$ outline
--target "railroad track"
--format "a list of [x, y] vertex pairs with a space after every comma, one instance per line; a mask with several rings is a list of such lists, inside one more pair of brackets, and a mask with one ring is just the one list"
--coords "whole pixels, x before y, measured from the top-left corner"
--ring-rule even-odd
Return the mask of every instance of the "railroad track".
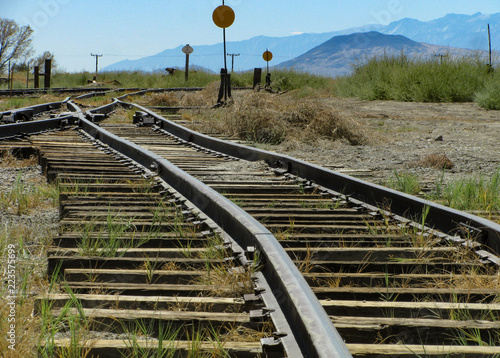
[[[50, 305], [50, 320], [79, 319], [78, 324], [91, 326], [78, 329], [101, 331], [101, 335], [80, 336], [84, 350], [106, 357], [133, 353], [134, 349], [148, 351], [159, 339], [176, 341], [164, 343], [164, 347], [179, 350], [221, 350], [220, 336], [234, 335], [236, 342], [224, 343], [224, 351], [243, 356], [256, 356], [263, 350], [259, 341], [263, 336], [260, 328], [268, 323], [266, 318], [253, 322], [245, 311], [253, 307], [242, 299], [244, 293], [252, 293], [251, 264], [244, 266], [235, 257], [230, 245], [219, 236], [213, 226], [195, 216], [181, 204], [183, 200], [161, 184], [149, 181], [141, 175], [141, 170], [125, 159], [117, 160], [74, 133], [64, 132], [57, 136], [46, 136], [33, 142], [40, 150], [43, 165], [48, 177], [59, 182], [61, 188], [60, 211], [60, 234], [53, 242], [58, 246], [49, 250], [48, 277], [55, 280], [59, 274], [64, 283], [63, 293], [50, 294], [41, 300], [38, 313], [43, 316]], [[63, 337], [44, 345], [45, 352], [62, 346], [75, 350], [70, 338]], [[253, 336], [250, 340], [240, 337], [245, 334]], [[151, 185], [158, 186], [158, 190], [151, 189]], [[214, 340], [212, 345], [203, 341]], [[108, 338], [102, 339], [104, 332]]]
[[[49, 274], [63, 291], [39, 299], [38, 313], [66, 326], [44, 349], [72, 349], [78, 340], [82, 349], [103, 356], [127, 354], [160, 346], [174, 352], [196, 352], [223, 356], [356, 357], [492, 357], [500, 354], [498, 278], [499, 225], [474, 216], [452, 210], [335, 173], [290, 158], [237, 145], [193, 133], [139, 106], [135, 125], [123, 123], [117, 102], [86, 114], [88, 118], [105, 119], [98, 126], [84, 119], [76, 106], [69, 102], [79, 121], [79, 130], [32, 137], [48, 177], [61, 185], [61, 231], [49, 253]], [[85, 336], [72, 336], [72, 332], [93, 332]], [[272, 166], [254, 163], [263, 159]]]

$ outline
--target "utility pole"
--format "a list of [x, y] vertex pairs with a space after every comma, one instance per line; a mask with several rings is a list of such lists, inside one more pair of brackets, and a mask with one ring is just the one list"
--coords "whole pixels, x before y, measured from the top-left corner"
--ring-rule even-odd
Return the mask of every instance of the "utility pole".
[[232, 68], [231, 73], [235, 72], [234, 71], [234, 57], [236, 56], [240, 56], [240, 53], [236, 54], [231, 54], [227, 53], [227, 56], [231, 56], [232, 58]]
[[491, 38], [490, 30], [490, 26], [488, 23], [487, 31], [488, 29], [488, 33], [489, 51], [489, 67], [491, 70], [492, 66], [492, 55]]
[[437, 54], [433, 55], [436, 57], [440, 57], [440, 63], [441, 65], [443, 61], [443, 57], [444, 58], [449, 56], [446, 54]]
[[91, 52], [91, 56], [94, 56], [96, 60], [96, 67], [95, 76], [95, 80], [97, 80], [98, 70], [98, 58], [103, 56], [102, 54], [98, 55], [99, 54], [92, 54]]

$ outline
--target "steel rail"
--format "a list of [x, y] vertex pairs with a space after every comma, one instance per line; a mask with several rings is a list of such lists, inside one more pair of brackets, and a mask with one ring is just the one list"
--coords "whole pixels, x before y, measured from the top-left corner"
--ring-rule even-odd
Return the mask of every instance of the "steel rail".
[[[191, 91], [191, 92], [203, 90], [205, 88], [201, 87], [175, 87], [171, 88], [167, 88], [149, 89], [140, 90], [136, 92], [131, 93], [115, 98], [120, 101], [127, 98], [129, 96], [143, 95], [149, 93], [173, 92], [180, 91]], [[251, 90], [254, 88], [250, 87], [235, 87], [231, 89], [234, 90]]]
[[[76, 124], [79, 119], [72, 114], [54, 118], [31, 121], [26, 121], [18, 123], [12, 123], [0, 125], [0, 140], [10, 139], [40, 133], [46, 131], [63, 129], [69, 126]], [[30, 119], [33, 116], [48, 111], [61, 108], [65, 103], [67, 106], [70, 97], [67, 98], [59, 102], [54, 102], [36, 105], [17, 109], [3, 112], [0, 112], [0, 119], [6, 116], [12, 117], [12, 120], [15, 121], [17, 117]]]
[[82, 87], [80, 88], [60, 88], [38, 89], [22, 89], [4, 90], [0, 90], [0, 96], [22, 95], [31, 94], [57, 93], [76, 93], [92, 91], [107, 91], [113, 89], [108, 87], [104, 88], [88, 88]]
[[311, 181], [320, 186], [376, 207], [389, 207], [390, 213], [413, 220], [423, 216], [424, 211], [428, 210], [425, 225], [452, 234], [460, 230], [468, 230], [477, 242], [497, 254], [500, 254], [500, 225], [478, 216], [460, 211], [426, 200], [343, 174], [288, 156], [225, 141], [205, 135], [189, 129], [170, 121], [140, 105], [122, 102], [117, 99], [117, 103], [128, 106], [133, 106], [153, 117], [160, 128], [186, 141], [206, 148], [249, 161], [266, 161], [271, 167], [284, 169], [283, 171]]
[[96, 92], [92, 92], [75, 97], [74, 100], [78, 100], [95, 97], [105, 95], [109, 93], [117, 92], [132, 91], [138, 91], [142, 89], [138, 88], [116, 88], [118, 89], [114, 89]]
[[52, 110], [61, 108], [63, 104], [69, 101], [70, 97], [68, 97], [62, 101], [58, 102], [53, 102], [36, 105], [20, 108], [18, 108], [2, 112], [0, 112], [0, 121], [6, 116], [10, 121], [14, 122], [18, 120], [29, 120], [34, 115], [44, 112]]
[[[0, 96], [22, 95], [33, 94], [56, 93], [77, 93], [93, 91], [94, 92], [109, 92], [117, 90], [109, 87], [94, 87], [90, 88], [82, 87], [71, 88], [57, 87], [58, 88], [24, 89], [0, 90]], [[194, 87], [180, 87], [176, 88], [161, 88], [152, 91], [167, 91], [171, 90], [178, 91], [195, 91], [203, 89], [201, 86], [200, 88]], [[151, 91], [147, 89], [131, 88], [122, 88], [125, 90]], [[249, 89], [254, 89], [251, 87], [236, 87], [232, 90]]]
[[[149, 110], [141, 106], [116, 100], [112, 104], [87, 112], [87, 116], [93, 120], [95, 115], [113, 112], [118, 105], [134, 107], [152, 117], [157, 125], [164, 130], [190, 143], [246, 160], [255, 161], [264, 160], [273, 167], [311, 181], [327, 189], [341, 193], [354, 201], [362, 201], [370, 205], [386, 207], [390, 203], [390, 211], [394, 214], [413, 219], [422, 215], [425, 209], [429, 210], [425, 224], [448, 233], [452, 233], [463, 228], [477, 234], [476, 241], [498, 253], [500, 249], [500, 226], [488, 220], [392, 190], [316, 166], [291, 157], [224, 141], [198, 133], [171, 122]], [[78, 118], [82, 127], [97, 139], [125, 154], [144, 166], [158, 171], [160, 176], [201, 209], [208, 212], [215, 206], [212, 219], [231, 235], [241, 237], [241, 246], [258, 246], [266, 258], [266, 263], [263, 273], [279, 287], [280, 294], [289, 293], [289, 283], [295, 288], [299, 287], [293, 278], [280, 276], [272, 268], [277, 267], [281, 270], [295, 269], [295, 265], [281, 264], [267, 250], [276, 250], [276, 246], [270, 242], [275, 238], [264, 228], [254, 226], [256, 222], [245, 217], [246, 213], [205, 186], [199, 188], [200, 182], [179, 170], [169, 162], [148, 151], [107, 132], [85, 118], [80, 108], [68, 101], [68, 108], [78, 113], [72, 118]], [[315, 352], [310, 356], [350, 356], [342, 351], [343, 342], [339, 338], [340, 350], [332, 350], [324, 341], [324, 330], [329, 327], [319, 320], [321, 326], [308, 331], [309, 325], [319, 324], [310, 317], [303, 315], [309, 307], [303, 307], [304, 301], [296, 300], [295, 296], [287, 295], [283, 302], [292, 321], [291, 325], [307, 339], [302, 350], [307, 353], [310, 348]], [[240, 223], [234, 223], [231, 218], [243, 215]], [[331, 352], [341, 352], [336, 355]]]
[[[80, 128], [96, 139], [147, 168], [157, 171], [159, 176], [182, 195], [189, 200], [216, 223], [242, 247], [257, 247], [265, 263], [261, 272], [269, 283], [273, 290], [293, 332], [285, 332], [293, 335], [298, 348], [284, 346], [290, 357], [351, 357], [349, 351], [323, 308], [307, 283], [290, 258], [282, 248], [272, 233], [239, 207], [215, 191], [177, 167], [167, 160], [137, 145], [110, 133], [88, 120], [79, 112]], [[104, 111], [109, 111], [109, 106], [105, 106]], [[76, 111], [78, 106], [71, 104]]]
[[23, 122], [23, 123], [8, 124], [0, 126], [0, 140], [11, 139], [37, 134], [47, 131], [64, 129], [77, 123], [78, 119], [73, 115], [36, 121]]

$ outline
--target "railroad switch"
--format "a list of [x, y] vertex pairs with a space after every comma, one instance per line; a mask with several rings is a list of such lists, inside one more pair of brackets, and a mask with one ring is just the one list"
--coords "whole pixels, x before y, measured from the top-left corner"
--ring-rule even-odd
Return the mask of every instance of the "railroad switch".
[[106, 114], [96, 113], [86, 112], [85, 117], [87, 119], [92, 122], [98, 122], [102, 121], [107, 118], [107, 116]]
[[155, 125], [155, 118], [151, 116], [147, 113], [143, 111], [136, 111], [133, 117], [133, 124], [135, 124], [138, 126], [151, 126]]
[[9, 112], [5, 112], [4, 111], [3, 116], [0, 117], [4, 123], [12, 123], [23, 122], [31, 120], [34, 111], [30, 108], [27, 109], [19, 110], [14, 110]]

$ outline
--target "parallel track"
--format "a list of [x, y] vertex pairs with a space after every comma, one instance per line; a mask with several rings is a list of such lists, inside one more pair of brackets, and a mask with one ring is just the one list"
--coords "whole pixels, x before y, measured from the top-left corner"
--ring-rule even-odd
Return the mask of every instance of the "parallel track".
[[[288, 158], [214, 142], [163, 121], [143, 108], [137, 108], [153, 118], [154, 127], [137, 127], [130, 124], [101, 124], [102, 128], [162, 157], [233, 201], [271, 231], [302, 274], [317, 298], [333, 324], [354, 357], [395, 357], [432, 356], [491, 357], [500, 354], [498, 287], [498, 259], [493, 253], [499, 248], [500, 226], [481, 219], [421, 201], [341, 176], [336, 179], [349, 195], [324, 184], [328, 175]], [[59, 315], [65, 303], [72, 302], [74, 311], [90, 317], [97, 328], [108, 331], [113, 339], [104, 340], [99, 335], [89, 338], [93, 351], [107, 356], [130, 350], [130, 335], [123, 338], [123, 330], [140, 321], [149, 322], [157, 334], [162, 322], [178, 334], [175, 339], [178, 349], [186, 351], [194, 332], [217, 332], [224, 340], [224, 348], [233, 356], [349, 356], [338, 341], [338, 351], [327, 353], [318, 342], [328, 337], [300, 336], [306, 317], [290, 317], [290, 307], [301, 310], [300, 305], [274, 285], [273, 276], [289, 281], [290, 272], [266, 273], [276, 266], [261, 242], [231, 241], [232, 223], [218, 220], [204, 194], [195, 194], [187, 200], [170, 186], [189, 192], [175, 176], [169, 184], [162, 183], [154, 173], [164, 174], [164, 166], [160, 159], [146, 160], [136, 153], [135, 158], [143, 167], [124, 157], [129, 150], [117, 144], [115, 152], [100, 142], [115, 143], [114, 137], [102, 136], [88, 124], [83, 129], [99, 139], [93, 146], [81, 139], [90, 136], [81, 131], [80, 137], [64, 132], [57, 136], [34, 140], [49, 178], [58, 179], [66, 189], [61, 192], [61, 235], [53, 242], [58, 246], [50, 251], [49, 275], [60, 274], [76, 296], [56, 293], [40, 301], [54, 304], [53, 315]], [[107, 258], [98, 257], [98, 249], [83, 257], [78, 241], [98, 241], [99, 234], [126, 243], [152, 232], [156, 235], [127, 250], [118, 250]], [[240, 291], [219, 287], [199, 284], [207, 266], [212, 270], [230, 262], [230, 277], [253, 274], [254, 284], [239, 284]], [[230, 333], [252, 330], [257, 326], [266, 328], [250, 342], [236, 343]], [[261, 169], [238, 158], [264, 159], [275, 167]], [[219, 259], [207, 258], [205, 243], [221, 240], [216, 246]], [[381, 202], [379, 192], [394, 202], [391, 208], [378, 209], [372, 202]], [[158, 202], [184, 203], [187, 207], [176, 208], [163, 203], [159, 222]], [[145, 190], [144, 173], [158, 190]], [[113, 113], [115, 104], [102, 109], [102, 113]], [[402, 217], [401, 208], [412, 213], [410, 219]], [[202, 347], [213, 352], [221, 348], [213, 345]], [[162, 269], [150, 269], [152, 258]], [[184, 311], [179, 317], [173, 313], [180, 305]], [[62, 348], [70, 342], [63, 338], [57, 342]], [[188, 255], [177, 247], [190, 246]], [[139, 343], [148, 347], [154, 338]], [[362, 188], [365, 192], [357, 193], [352, 188]], [[76, 162], [73, 148], [79, 148]], [[258, 287], [271, 284], [266, 291]], [[209, 312], [208, 307], [217, 307], [215, 312]]]

